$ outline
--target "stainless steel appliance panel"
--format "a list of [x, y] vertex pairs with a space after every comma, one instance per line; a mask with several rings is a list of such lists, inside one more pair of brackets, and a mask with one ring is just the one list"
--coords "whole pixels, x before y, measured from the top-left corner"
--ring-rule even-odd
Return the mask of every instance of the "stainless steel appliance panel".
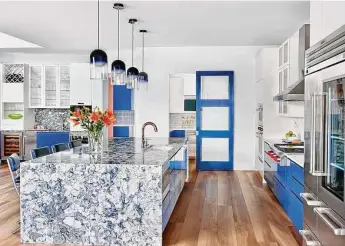
[[264, 146], [264, 178], [271, 189], [274, 190], [274, 175], [277, 171], [277, 162], [272, 159], [273, 158], [268, 155], [268, 152], [272, 151], [272, 147], [267, 143], [265, 141]]
[[30, 151], [35, 148], [37, 147], [37, 143], [36, 145], [37, 140], [36, 138], [37, 132], [33, 131], [26, 131], [28, 132], [24, 132], [23, 137], [23, 154], [22, 159], [25, 160], [31, 160], [31, 156]]

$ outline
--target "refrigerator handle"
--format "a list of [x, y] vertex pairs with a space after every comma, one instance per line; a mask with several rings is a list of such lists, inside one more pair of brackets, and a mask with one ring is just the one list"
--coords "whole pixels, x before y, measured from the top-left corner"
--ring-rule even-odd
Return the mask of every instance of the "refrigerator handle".
[[321, 244], [312, 233], [311, 231], [307, 230], [299, 230], [299, 234], [301, 235], [303, 239], [306, 243], [305, 245], [308, 246], [322, 246]]
[[[312, 176], [327, 176], [327, 174], [325, 166], [326, 162], [324, 154], [325, 150], [325, 137], [320, 133], [324, 132], [326, 123], [325, 120], [326, 116], [325, 103], [326, 93], [312, 93], [311, 96], [311, 134], [310, 141], [311, 145], [310, 152], [310, 167], [309, 171]], [[316, 123], [319, 119], [319, 127], [322, 129], [319, 129], [319, 137], [316, 136]], [[321, 162], [318, 166], [319, 168], [316, 167], [317, 165], [315, 156], [316, 154], [321, 155], [319, 158], [319, 163], [321, 159]], [[316, 150], [316, 146], [321, 147], [323, 151]], [[315, 144], [318, 137], [319, 144], [317, 145]], [[317, 113], [317, 110], [321, 110], [321, 112]], [[321, 104], [321, 106], [317, 104]]]
[[310, 193], [300, 193], [300, 196], [305, 202], [308, 206], [324, 206], [325, 204], [321, 201], [317, 200], [317, 198], [314, 194]]
[[314, 209], [315, 214], [320, 217], [333, 232], [336, 235], [341, 236], [345, 236], [345, 225], [339, 217], [333, 212], [331, 208], [319, 207], [315, 208]]

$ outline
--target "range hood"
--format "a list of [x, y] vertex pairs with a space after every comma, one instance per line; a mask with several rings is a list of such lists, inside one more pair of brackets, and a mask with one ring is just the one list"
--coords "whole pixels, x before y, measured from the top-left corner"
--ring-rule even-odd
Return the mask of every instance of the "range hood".
[[298, 63], [298, 73], [299, 75], [297, 81], [284, 90], [279, 93], [275, 96], [273, 98], [274, 101], [304, 101], [304, 82], [305, 60], [305, 52], [310, 46], [310, 24], [305, 24], [299, 29], [298, 34], [298, 52], [296, 57], [298, 60], [292, 61]]
[[296, 82], [290, 86], [285, 90], [274, 96], [273, 100], [276, 101], [304, 101], [304, 78], [299, 81]]

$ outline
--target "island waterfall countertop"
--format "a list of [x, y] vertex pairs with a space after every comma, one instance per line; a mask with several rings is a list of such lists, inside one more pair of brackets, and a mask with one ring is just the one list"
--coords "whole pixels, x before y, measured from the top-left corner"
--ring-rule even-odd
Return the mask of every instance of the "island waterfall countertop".
[[[185, 139], [163, 139], [157, 138], [148, 140], [150, 147], [141, 149], [141, 139], [135, 138], [111, 139], [105, 146], [102, 153], [97, 155], [79, 154], [82, 148], [71, 151], [60, 152], [33, 160], [21, 163], [21, 186], [20, 190], [21, 238], [22, 243], [74, 244], [93, 245], [119, 245], [123, 246], [138, 245], [162, 245], [164, 202], [163, 189], [169, 161], [185, 145]], [[174, 189], [170, 188], [170, 197], [174, 193]]]

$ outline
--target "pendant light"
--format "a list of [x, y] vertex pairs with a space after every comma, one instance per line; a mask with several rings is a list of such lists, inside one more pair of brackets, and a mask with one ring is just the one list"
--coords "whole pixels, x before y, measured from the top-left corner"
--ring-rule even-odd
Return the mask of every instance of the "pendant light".
[[113, 7], [113, 8], [117, 10], [118, 14], [118, 24], [118, 37], [117, 35], [118, 41], [118, 55], [117, 60], [113, 61], [112, 65], [111, 66], [112, 80], [112, 84], [123, 85], [125, 84], [126, 67], [125, 63], [121, 60], [120, 59], [120, 20], [119, 16], [120, 14], [120, 10], [124, 9], [124, 5], [120, 3], [115, 3]]
[[137, 81], [139, 72], [137, 68], [135, 67], [134, 66], [134, 29], [134, 25], [137, 21], [137, 19], [130, 19], [129, 22], [132, 26], [132, 65], [127, 71], [127, 88], [130, 89], [136, 88], [137, 84]]
[[107, 69], [107, 62], [108, 60], [107, 55], [104, 51], [99, 48], [99, 44], [100, 20], [100, 14], [99, 16], [100, 8], [100, 4], [99, 0], [98, 1], [98, 29], [98, 48], [90, 53], [90, 79], [96, 80], [100, 79], [103, 80], [107, 79], [108, 75]]
[[142, 33], [142, 71], [139, 73], [138, 78], [138, 89], [143, 88], [146, 90], [148, 90], [148, 75], [145, 71], [144, 73], [144, 47], [145, 49], [144, 37], [147, 32], [147, 30], [140, 30], [140, 33]]

